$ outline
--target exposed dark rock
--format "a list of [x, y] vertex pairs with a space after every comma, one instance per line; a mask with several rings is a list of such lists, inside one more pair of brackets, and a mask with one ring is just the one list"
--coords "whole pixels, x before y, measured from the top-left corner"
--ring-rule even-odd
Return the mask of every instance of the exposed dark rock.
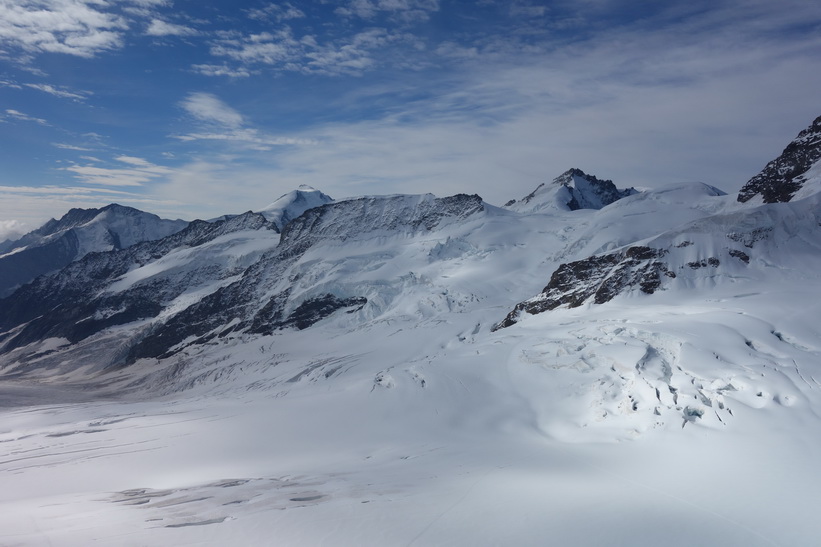
[[[635, 189], [631, 187], [620, 191], [611, 180], [599, 179], [595, 176], [586, 174], [582, 170], [573, 168], [556, 178], [552, 183], [562, 185], [570, 189], [572, 198], [567, 203], [568, 209], [573, 210], [603, 207], [630, 195], [637, 193]], [[581, 188], [578, 179], [588, 182], [585, 188]]]
[[811, 126], [804, 130], [787, 146], [779, 157], [769, 162], [761, 172], [750, 179], [740, 190], [737, 198], [738, 202], [747, 202], [755, 196], [760, 195], [765, 203], [789, 202], [802, 187], [806, 181], [804, 174], [817, 162], [821, 159], [821, 115], [813, 121]]
[[719, 259], [714, 257], [710, 257], [707, 259], [703, 259], [696, 261], [692, 261], [687, 264], [691, 269], [697, 269], [709, 267], [719, 267], [720, 263]]
[[[570, 210], [587, 209], [599, 209], [627, 196], [637, 193], [634, 188], [619, 190], [611, 180], [599, 179], [595, 176], [586, 174], [582, 170], [573, 168], [555, 178], [550, 185], [542, 183], [532, 192], [520, 200], [509, 200], [504, 207], [516, 206], [517, 210], [528, 210], [540, 207], [539, 201], [546, 201], [557, 200]], [[535, 203], [528, 207], [531, 202]]]
[[728, 251], [731, 256], [740, 260], [746, 264], [749, 264], [750, 258], [745, 252], [737, 250], [732, 249]]
[[675, 278], [676, 276], [661, 259], [668, 251], [642, 246], [635, 246], [618, 253], [594, 256], [584, 260], [563, 264], [552, 274], [550, 281], [539, 295], [529, 300], [517, 304], [504, 320], [493, 327], [493, 331], [516, 324], [523, 313], [536, 314], [555, 309], [564, 305], [571, 308], [580, 306], [592, 298], [594, 304], [602, 304], [609, 301], [629, 288], [637, 287], [646, 294], [651, 294], [660, 289], [664, 277]]
[[354, 297], [341, 299], [331, 294], [325, 294], [305, 301], [301, 304], [290, 314], [288, 318], [277, 325], [278, 328], [284, 328], [293, 327], [302, 330], [327, 317], [339, 309], [350, 308], [350, 312], [360, 309], [367, 303], [367, 298], [361, 297]]
[[761, 227], [745, 232], [732, 232], [727, 234], [727, 237], [732, 240], [742, 244], [748, 248], [752, 248], [756, 242], [761, 241], [769, 237], [773, 231], [773, 227]]

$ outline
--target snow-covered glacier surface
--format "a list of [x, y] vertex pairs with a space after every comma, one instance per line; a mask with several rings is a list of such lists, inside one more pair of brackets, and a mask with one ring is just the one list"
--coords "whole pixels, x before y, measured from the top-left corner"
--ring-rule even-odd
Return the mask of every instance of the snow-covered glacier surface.
[[[483, 203], [476, 197], [391, 196], [329, 203], [303, 213], [275, 244], [275, 232], [253, 214], [231, 231], [185, 248], [146, 247], [139, 264], [122, 254], [115, 279], [95, 286], [102, 299], [152, 283], [171, 296], [156, 299], [157, 313], [73, 339], [49, 335], [7, 351], [0, 363], [0, 543], [15, 545], [687, 545], [813, 545], [821, 535], [816, 498], [821, 486], [821, 301], [821, 240], [818, 193], [787, 204], [744, 205], [706, 185], [683, 185], [625, 196], [601, 209], [520, 213]], [[522, 312], [511, 326], [495, 329], [516, 304], [538, 296], [560, 264], [585, 264], [572, 273], [580, 286], [594, 277], [585, 260], [634, 248], [654, 248], [653, 260], [595, 273], [606, 280], [622, 274], [613, 297], [601, 304], [589, 299], [540, 313]], [[132, 345], [195, 322], [158, 355], [118, 361]], [[316, 314], [308, 328], [256, 328], [263, 319], [276, 323], [311, 308]], [[203, 313], [216, 298], [237, 304], [215, 327]], [[315, 303], [325, 294], [348, 304], [326, 307]], [[661, 270], [657, 285], [631, 283]], [[27, 327], [21, 325], [2, 335], [5, 344]], [[194, 278], [191, 290], [173, 287]]]
[[173, 376], [166, 370], [145, 371], [145, 383], [166, 394], [144, 398], [49, 386], [3, 386], [0, 536], [10, 544], [111, 545], [192, 544], [367, 545], [517, 544], [534, 545], [811, 545], [820, 530], [815, 514], [818, 488], [819, 360], [818, 304], [807, 305], [805, 292], [760, 290], [756, 294], [727, 291], [689, 302], [625, 303], [608, 310], [565, 310], [548, 320], [537, 316], [516, 331], [492, 335], [457, 315], [424, 324], [399, 316], [343, 335], [338, 324], [193, 351], [174, 364], [186, 372]]

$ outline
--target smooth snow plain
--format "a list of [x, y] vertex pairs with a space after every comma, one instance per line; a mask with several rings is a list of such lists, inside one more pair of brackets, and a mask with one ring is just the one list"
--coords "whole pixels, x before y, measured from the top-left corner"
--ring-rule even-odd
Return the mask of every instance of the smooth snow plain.
[[[303, 274], [294, 292], [365, 294], [370, 303], [354, 314], [341, 311], [307, 329], [254, 337], [238, 335], [188, 349], [165, 361], [145, 360], [118, 370], [99, 371], [91, 362], [44, 370], [0, 384], [0, 545], [678, 545], [785, 546], [816, 544], [821, 533], [816, 500], [821, 487], [821, 321], [818, 237], [805, 231], [818, 204], [775, 206], [792, 240], [752, 256], [750, 269], [730, 268], [724, 273], [704, 271], [654, 295], [631, 292], [601, 306], [589, 304], [528, 317], [508, 329], [490, 330], [518, 302], [539, 293], [560, 261], [574, 260], [675, 229], [677, 233], [704, 233], [704, 218], [741, 207], [704, 189], [691, 186], [627, 198], [599, 211], [523, 215], [490, 207], [482, 215], [423, 234], [398, 234], [316, 245], [293, 268]], [[86, 343], [117, 344], [117, 328]], [[42, 351], [59, 351], [65, 340], [44, 341]], [[794, 258], [782, 268], [779, 253]]]

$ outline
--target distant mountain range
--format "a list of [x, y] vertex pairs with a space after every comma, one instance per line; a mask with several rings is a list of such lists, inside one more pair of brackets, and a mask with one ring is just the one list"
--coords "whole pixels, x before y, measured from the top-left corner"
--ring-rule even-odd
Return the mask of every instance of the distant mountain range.
[[75, 209], [17, 241], [3, 244], [0, 273], [5, 298], [0, 301], [0, 365], [6, 376], [23, 377], [49, 370], [71, 371], [81, 365], [97, 372], [119, 367], [171, 362], [199, 347], [311, 328], [318, 324], [345, 330], [373, 329], [401, 317], [448, 322], [453, 313], [476, 318], [470, 337], [493, 336], [537, 315], [579, 306], [603, 306], [666, 294], [686, 299], [726, 285], [784, 284], [815, 276], [814, 264], [821, 255], [821, 117], [733, 196], [705, 184], [683, 184], [642, 192], [572, 169], [520, 199], [496, 207], [471, 194], [439, 198], [429, 195], [373, 196], [336, 201], [311, 187], [301, 187], [258, 212], [224, 216], [209, 222], [171, 221], [119, 205], [87, 210]]
[[573, 169], [498, 208], [474, 194], [369, 196], [338, 200], [302, 186], [259, 211], [183, 223], [114, 205], [98, 210], [77, 210], [4, 247], [0, 268], [7, 296], [0, 299], [1, 544], [260, 545], [714, 545], [733, 546], [814, 545], [821, 534], [817, 514], [821, 416], [821, 174], [819, 118], [735, 195], [699, 182], [638, 191]]

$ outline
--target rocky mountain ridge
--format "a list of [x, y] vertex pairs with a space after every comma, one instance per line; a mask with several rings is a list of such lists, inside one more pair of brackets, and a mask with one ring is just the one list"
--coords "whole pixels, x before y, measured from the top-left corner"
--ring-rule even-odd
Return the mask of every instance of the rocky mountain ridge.
[[519, 200], [510, 200], [503, 206], [519, 212], [533, 212], [553, 208], [572, 211], [583, 209], [600, 209], [620, 199], [638, 193], [634, 188], [618, 189], [612, 181], [599, 179], [595, 176], [589, 175], [577, 168], [573, 168], [556, 177], [549, 185], [542, 183], [531, 193]]
[[[465, 339], [511, 327], [529, 316], [564, 308], [604, 305], [616, 299], [697, 290], [767, 275], [773, 263], [785, 270], [798, 256], [821, 253], [816, 194], [780, 206], [737, 204], [717, 188], [693, 183], [638, 193], [572, 169], [557, 177], [549, 190], [542, 186], [519, 202], [496, 208], [474, 194], [437, 198], [431, 195], [373, 196], [336, 201], [312, 188], [301, 188], [284, 196], [261, 213], [246, 213], [214, 222], [195, 221], [179, 233], [119, 250], [90, 253], [51, 276], [38, 278], [0, 301], [0, 361], [21, 372], [37, 363], [70, 363], [95, 348], [99, 368], [153, 361], [165, 362], [188, 349], [239, 337], [261, 337], [290, 329], [305, 330], [321, 322], [356, 329], [410, 315], [427, 322], [456, 313], [494, 314], [494, 321], [480, 320]], [[812, 187], [816, 162], [803, 173]], [[49, 349], [59, 340], [59, 350]], [[528, 290], [541, 277], [542, 283]]]
[[790, 202], [796, 195], [813, 177], [808, 175], [809, 171], [821, 160], [821, 115], [809, 127], [801, 131], [798, 135], [784, 150], [777, 158], [769, 162], [760, 173], [751, 178], [742, 188], [739, 192], [737, 200], [743, 203], [759, 196], [763, 203]]
[[159, 239], [183, 229], [188, 223], [181, 220], [165, 220], [156, 215], [116, 204], [112, 204], [98, 209], [72, 209], [58, 220], [52, 219], [42, 226], [17, 240], [4, 242], [0, 248], [0, 297], [9, 295], [17, 287], [41, 275], [56, 271], [91, 252], [123, 249], [140, 242]]

